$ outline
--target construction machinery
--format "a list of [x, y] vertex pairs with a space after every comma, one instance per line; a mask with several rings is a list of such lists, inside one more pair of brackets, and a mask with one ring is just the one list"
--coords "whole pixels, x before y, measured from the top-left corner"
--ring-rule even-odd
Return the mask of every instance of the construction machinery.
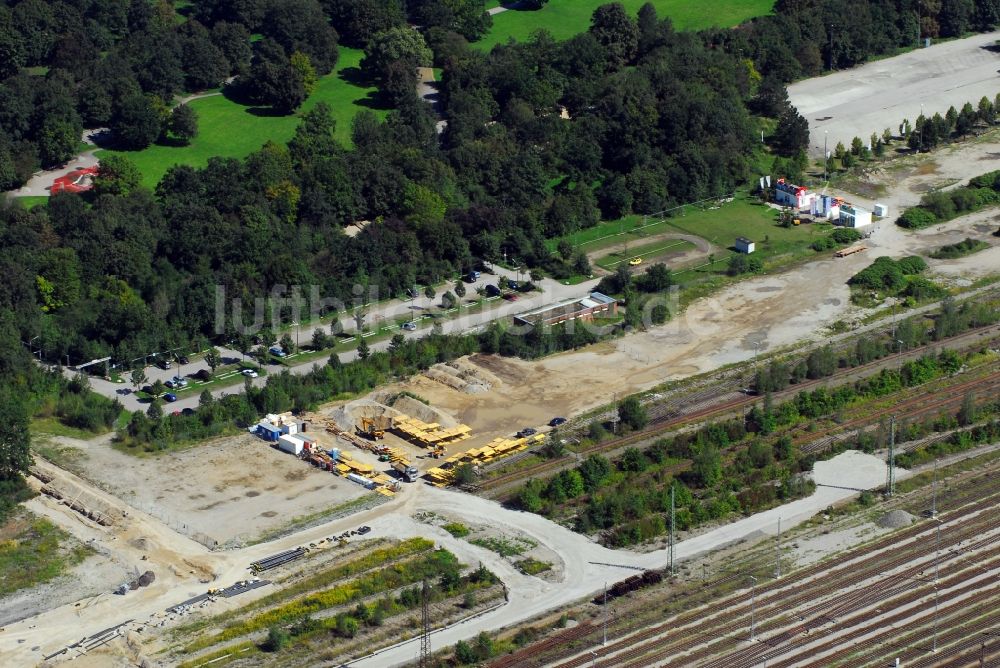
[[385, 431], [392, 426], [392, 419], [384, 416], [378, 416], [373, 418], [366, 417], [362, 417], [359, 424], [356, 427], [356, 432], [361, 436], [370, 440], [380, 440], [384, 438]]

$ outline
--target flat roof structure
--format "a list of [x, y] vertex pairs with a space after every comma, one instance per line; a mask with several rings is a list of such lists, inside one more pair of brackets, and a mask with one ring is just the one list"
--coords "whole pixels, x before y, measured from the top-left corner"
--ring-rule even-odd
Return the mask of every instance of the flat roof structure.
[[579, 318], [593, 319], [594, 314], [599, 313], [609, 312], [613, 315], [617, 314], [617, 300], [602, 293], [594, 291], [587, 297], [568, 300], [543, 307], [515, 316], [515, 322], [522, 324], [535, 325], [540, 323], [551, 325]]

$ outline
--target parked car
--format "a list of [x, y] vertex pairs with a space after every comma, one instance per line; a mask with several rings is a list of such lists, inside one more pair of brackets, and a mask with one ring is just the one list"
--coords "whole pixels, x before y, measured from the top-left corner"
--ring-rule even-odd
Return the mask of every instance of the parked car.
[[172, 362], [168, 359], [164, 358], [158, 361], [158, 365], [161, 369], [166, 370], [170, 369], [172, 366]]
[[494, 284], [488, 284], [485, 289], [485, 293], [487, 297], [500, 296], [501, 292], [500, 288]]
[[473, 270], [468, 273], [466, 277], [467, 282], [474, 283], [481, 277], [481, 272]]
[[410, 321], [402, 324], [402, 329], [409, 331], [415, 331], [417, 328], [416, 322]]
[[279, 346], [273, 346], [269, 348], [269, 352], [277, 357], [282, 358], [286, 357], [287, 353]]
[[508, 281], [508, 286], [510, 290], [519, 290], [520, 286], [518, 282], [516, 281]]
[[164, 385], [169, 389], [173, 389], [175, 386], [175, 382], [171, 379], [166, 381], [165, 381]]
[[189, 363], [189, 358], [185, 355], [179, 355], [177, 359], [178, 363], [183, 365]]
[[188, 381], [184, 378], [180, 376], [175, 375], [171, 380], [173, 381], [175, 387], [182, 388], [188, 386]]
[[171, 393], [166, 393], [164, 396], [165, 401], [170, 402], [174, 402], [177, 400], [177, 396], [175, 394]]
[[629, 265], [632, 266], [637, 266], [642, 264], [643, 260], [642, 258], [637, 257], [630, 260], [629, 261]]
[[195, 413], [194, 409], [190, 408], [184, 408], [180, 413], [187, 416], [194, 415]]
[[530, 427], [526, 427], [516, 434], [518, 437], [523, 438], [531, 436], [536, 434], [537, 430]]
[[414, 299], [419, 296], [419, 292], [414, 288], [409, 288], [405, 291], [407, 298]]
[[255, 370], [251, 369], [244, 369], [240, 372], [245, 376], [251, 378], [255, 378], [259, 377], [259, 373]]
[[548, 424], [552, 427], [556, 427], [566, 423], [566, 419], [562, 417], [554, 417]]
[[362, 535], [366, 534], [371, 531], [370, 527], [366, 525], [359, 528], [357, 531], [358, 534]]

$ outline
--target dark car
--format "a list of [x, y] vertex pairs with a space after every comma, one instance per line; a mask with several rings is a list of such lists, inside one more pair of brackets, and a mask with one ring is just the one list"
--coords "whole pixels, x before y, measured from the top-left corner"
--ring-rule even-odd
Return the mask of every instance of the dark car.
[[549, 426], [553, 427], [557, 427], [561, 425], [566, 423], [566, 419], [562, 417], [555, 417], [549, 422]]
[[170, 369], [172, 366], [171, 360], [165, 358], [158, 361], [158, 365], [161, 369], [166, 370]]
[[531, 436], [537, 433], [536, 429], [530, 427], [526, 427], [521, 430], [517, 435], [517, 436], [522, 438]]
[[164, 395], [164, 399], [168, 402], [173, 402], [177, 401], [177, 397], [175, 394], [171, 393], [167, 393]]
[[177, 359], [178, 363], [183, 365], [189, 363], [189, 361], [188, 357], [184, 355], [180, 355]]
[[181, 414], [187, 416], [194, 415], [195, 413], [194, 409], [190, 408], [184, 408], [181, 412]]
[[508, 284], [509, 289], [514, 290], [519, 290], [520, 286], [518, 282], [516, 281], [509, 281]]
[[500, 296], [501, 292], [500, 288], [494, 284], [488, 284], [485, 289], [486, 295], [491, 297], [494, 296]]
[[366, 534], [372, 530], [369, 526], [361, 526], [357, 531], [359, 535], [363, 535]]
[[474, 270], [469, 272], [466, 276], [466, 281], [470, 283], [475, 283], [481, 276], [481, 272]]

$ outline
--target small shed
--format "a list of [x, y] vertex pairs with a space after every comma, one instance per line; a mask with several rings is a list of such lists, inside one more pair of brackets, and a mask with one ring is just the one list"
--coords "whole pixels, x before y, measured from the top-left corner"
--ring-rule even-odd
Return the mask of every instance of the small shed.
[[881, 218], [885, 218], [889, 216], [888, 206], [877, 202], [874, 206], [874, 216]]
[[256, 434], [265, 441], [276, 442], [278, 441], [282, 434], [281, 428], [278, 427], [268, 422], [263, 422], [263, 421], [257, 424]]
[[282, 434], [290, 435], [300, 433], [298, 432], [303, 431], [301, 428], [301, 423], [293, 421], [283, 421], [283, 422], [280, 428]]
[[735, 242], [735, 248], [739, 253], [750, 254], [755, 251], [755, 242], [745, 237], [738, 237]]

